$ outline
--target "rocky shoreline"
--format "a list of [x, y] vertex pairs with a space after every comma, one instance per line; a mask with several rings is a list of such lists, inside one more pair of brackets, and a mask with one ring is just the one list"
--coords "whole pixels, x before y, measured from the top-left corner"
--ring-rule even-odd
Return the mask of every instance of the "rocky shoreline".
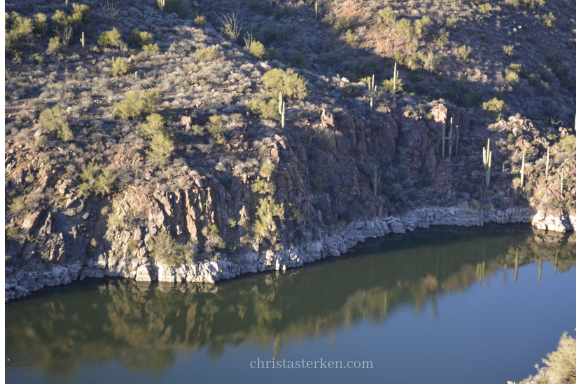
[[243, 274], [300, 267], [307, 263], [314, 262], [326, 257], [338, 257], [366, 239], [385, 236], [391, 233], [404, 233], [413, 231], [417, 228], [428, 228], [433, 225], [480, 226], [490, 223], [506, 224], [511, 223], [530, 223], [535, 229], [559, 232], [573, 231], [576, 226], [576, 216], [556, 216], [543, 214], [531, 208], [510, 208], [506, 210], [483, 210], [475, 212], [464, 208], [431, 207], [413, 210], [399, 217], [377, 217], [368, 221], [354, 221], [338, 234], [316, 241], [312, 241], [289, 250], [253, 252], [243, 252], [236, 261], [230, 261], [225, 258], [219, 261], [207, 261], [174, 267], [151, 261], [140, 265], [135, 258], [129, 267], [118, 270], [109, 267], [106, 258], [101, 255], [97, 258], [89, 258], [86, 264], [78, 262], [68, 266], [52, 265], [50, 271], [29, 271], [6, 267], [5, 302], [26, 296], [47, 286], [56, 286], [87, 278], [122, 277], [145, 282], [158, 281], [167, 283], [184, 282], [213, 284], [221, 280], [230, 279]]

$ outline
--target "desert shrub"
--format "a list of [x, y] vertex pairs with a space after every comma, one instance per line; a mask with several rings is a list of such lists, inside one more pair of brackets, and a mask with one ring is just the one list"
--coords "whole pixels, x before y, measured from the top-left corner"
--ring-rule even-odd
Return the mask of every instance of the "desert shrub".
[[52, 37], [54, 38], [50, 38], [48, 48], [49, 48], [51, 52], [56, 53], [60, 51], [64, 46], [64, 44], [60, 42], [60, 38], [58, 37]]
[[396, 20], [396, 16], [392, 8], [391, 7], [387, 7], [378, 11], [378, 23], [377, 23], [379, 26], [388, 27], [395, 25]]
[[565, 332], [560, 339], [557, 350], [547, 355], [547, 359], [543, 359], [543, 362], [548, 366], [547, 373], [551, 384], [558, 384], [572, 382], [576, 381], [576, 340]]
[[153, 113], [146, 118], [146, 123], [142, 124], [141, 129], [141, 133], [144, 138], [148, 140], [151, 140], [150, 145], [151, 150], [146, 152], [148, 155], [155, 164], [160, 165], [164, 164], [169, 157], [173, 155], [175, 149], [173, 136], [165, 127], [165, 123], [163, 117], [157, 113]]
[[270, 194], [274, 193], [274, 188], [273, 184], [262, 179], [261, 179], [254, 183], [251, 187], [252, 191], [259, 194]]
[[122, 41], [120, 32], [115, 28], [110, 31], [102, 32], [98, 39], [97, 43], [102, 47], [115, 48], [117, 49], [122, 47], [125, 43]]
[[509, 57], [513, 57], [514, 55], [514, 46], [512, 45], [505, 45], [501, 47], [505, 55]]
[[260, 244], [264, 238], [271, 238], [272, 234], [271, 231], [275, 228], [274, 217], [284, 217], [284, 208], [283, 204], [277, 205], [274, 200], [260, 199], [256, 214], [257, 218], [254, 224], [253, 228], [255, 240]]
[[30, 56], [30, 60], [36, 62], [37, 64], [41, 64], [41, 65], [45, 63], [45, 58], [41, 55], [36, 53]]
[[399, 34], [403, 37], [408, 40], [412, 39], [415, 33], [414, 28], [410, 20], [408, 19], [402, 18], [404, 19], [400, 19], [397, 23], [397, 30]]
[[150, 255], [157, 260], [165, 264], [172, 266], [180, 264], [184, 262], [191, 264], [195, 263], [195, 251], [191, 246], [179, 244], [168, 232], [160, 232], [154, 239], [154, 243]]
[[42, 33], [46, 31], [47, 27], [47, 18], [45, 14], [39, 13], [37, 13], [35, 18], [33, 22], [33, 27], [34, 31], [38, 33]]
[[257, 41], [252, 41], [246, 48], [251, 55], [259, 59], [261, 59], [265, 56], [266, 52], [264, 45], [261, 42]]
[[351, 30], [347, 30], [344, 37], [344, 40], [349, 47], [353, 48], [355, 47], [357, 38]]
[[308, 95], [307, 82], [304, 78], [295, 73], [292, 69], [283, 70], [279, 68], [275, 68], [265, 73], [262, 78], [263, 86], [267, 89], [272, 91], [276, 94], [281, 91], [284, 96], [292, 98], [303, 99]]
[[20, 229], [17, 227], [6, 227], [6, 239], [9, 241], [17, 241], [20, 237]]
[[457, 19], [455, 18], [447, 18], [445, 26], [447, 29], [456, 30], [457, 24]]
[[543, 15], [542, 18], [543, 19], [542, 24], [545, 26], [550, 28], [553, 27], [556, 19], [552, 12], [551, 12], [547, 15]]
[[354, 18], [351, 16], [344, 16], [339, 19], [338, 20], [334, 26], [334, 29], [339, 33], [340, 33], [346, 30], [353, 28], [356, 22]]
[[116, 77], [125, 75], [130, 69], [130, 66], [127, 60], [123, 58], [118, 57], [113, 59], [112, 64], [112, 68], [110, 72], [112, 76]]
[[449, 41], [449, 32], [447, 32], [445, 28], [443, 28], [439, 30], [436, 35], [437, 37], [435, 40], [436, 45], [437, 45], [441, 48], [443, 48], [445, 44]]
[[87, 197], [93, 193], [100, 194], [103, 196], [112, 192], [117, 176], [113, 171], [108, 168], [102, 168], [94, 162], [92, 162], [83, 168], [79, 176], [84, 182], [77, 187], [81, 195]]
[[138, 48], [142, 48], [143, 46], [153, 44], [154, 40], [153, 35], [150, 33], [145, 31], [141, 31], [137, 28], [135, 28], [128, 37], [127, 40], [131, 43]]
[[332, 13], [328, 13], [327, 16], [326, 14], [322, 20], [322, 22], [328, 25], [333, 25], [335, 22], [335, 15]]
[[574, 135], [565, 135], [561, 140], [559, 144], [560, 148], [565, 151], [568, 151], [574, 153], [576, 150], [576, 136]]
[[246, 107], [249, 112], [261, 117], [265, 119], [274, 120], [280, 121], [279, 108], [278, 100], [274, 96], [267, 101], [262, 98], [256, 98], [252, 99], [247, 102]]
[[492, 9], [493, 9], [490, 3], [486, 3], [479, 5], [479, 11], [484, 14], [489, 14]]
[[457, 49], [457, 54], [460, 59], [464, 61], [467, 61], [471, 52], [471, 48], [466, 46], [465, 44]]
[[206, 20], [205, 16], [201, 15], [197, 12], [193, 12], [189, 17], [189, 18], [195, 25], [199, 27], [203, 27], [205, 25], [206, 21]]
[[275, 169], [275, 165], [274, 164], [269, 162], [265, 162], [262, 166], [261, 165], [260, 172], [264, 177], [271, 177]]
[[391, 92], [402, 92], [404, 89], [404, 85], [401, 78], [397, 78], [396, 81], [396, 86], [394, 90], [394, 78], [389, 78], [391, 79], [387, 79], [382, 82], [382, 89]]
[[120, 119], [133, 119], [155, 112], [155, 104], [157, 101], [157, 92], [152, 92], [143, 93], [131, 92], [127, 93], [125, 99], [115, 104], [113, 108], [113, 114]]
[[508, 68], [506, 68], [505, 71], [505, 80], [511, 84], [514, 85], [518, 83], [519, 81], [519, 76], [517, 72], [512, 69]]
[[57, 131], [58, 136], [62, 141], [67, 142], [72, 140], [73, 136], [72, 132], [69, 127], [67, 119], [64, 116], [64, 111], [58, 106], [51, 109], [44, 110], [40, 115], [39, 119], [39, 123], [42, 128], [47, 131]]
[[414, 31], [417, 36], [421, 38], [423, 35], [427, 34], [429, 29], [432, 24], [432, 23], [431, 19], [427, 16], [425, 16], [421, 19], [419, 19], [415, 20], [414, 25]]
[[494, 98], [489, 101], [483, 103], [483, 107], [482, 107], [486, 114], [496, 119], [496, 120], [500, 120], [501, 114], [502, 111], [507, 108], [507, 107], [503, 100], [500, 100], [496, 98]]
[[16, 216], [18, 216], [27, 213], [29, 209], [28, 206], [25, 201], [25, 197], [23, 196], [16, 196], [9, 205], [8, 207], [11, 215]]
[[215, 46], [205, 47], [201, 48], [196, 51], [195, 55], [198, 62], [210, 62], [220, 58], [224, 55], [219, 51], [217, 46], [213, 45]]
[[38, 148], [42, 148], [46, 146], [48, 144], [48, 140], [46, 136], [44, 135], [42, 135], [35, 140], [35, 144]]
[[160, 50], [158, 45], [156, 44], [151, 44], [143, 46], [143, 50], [149, 55], [151, 56], [155, 56], [160, 54]]
[[276, 60], [282, 62], [284, 61], [284, 57], [281, 52], [272, 47], [270, 47], [266, 52], [267, 55], [270, 60]]
[[209, 117], [209, 122], [207, 125], [207, 129], [209, 133], [218, 145], [222, 145], [226, 142], [225, 133], [225, 127], [224, 120], [219, 116], [214, 115]]

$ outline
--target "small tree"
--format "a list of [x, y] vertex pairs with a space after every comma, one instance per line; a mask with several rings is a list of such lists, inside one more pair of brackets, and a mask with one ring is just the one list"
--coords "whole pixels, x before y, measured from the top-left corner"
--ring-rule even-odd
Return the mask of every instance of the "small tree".
[[303, 99], [308, 95], [307, 82], [304, 78], [295, 73], [292, 69], [283, 70], [279, 68], [275, 68], [265, 73], [262, 79], [264, 88], [273, 91], [274, 94], [278, 94], [278, 92], [282, 92], [284, 96], [292, 98]]

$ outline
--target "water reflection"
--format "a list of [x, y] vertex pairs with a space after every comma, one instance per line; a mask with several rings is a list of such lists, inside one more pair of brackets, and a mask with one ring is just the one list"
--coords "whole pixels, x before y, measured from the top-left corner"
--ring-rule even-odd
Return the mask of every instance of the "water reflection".
[[177, 352], [192, 352], [205, 347], [211, 359], [217, 359], [227, 348], [247, 342], [272, 346], [277, 357], [287, 343], [321, 335], [329, 335], [335, 342], [336, 330], [367, 321], [378, 324], [400, 308], [411, 308], [418, 313], [429, 302], [433, 315], [437, 314], [437, 302], [440, 296], [465, 291], [475, 284], [483, 284], [503, 269], [514, 269], [514, 283], [523, 278], [520, 267], [532, 263], [539, 263], [538, 283], [543, 283], [541, 270], [549, 265], [558, 274], [566, 273], [576, 262], [576, 248], [572, 239], [565, 235], [535, 233], [525, 227], [509, 228], [494, 227], [487, 229], [463, 229], [439, 228], [408, 235], [376, 240], [360, 246], [353, 256], [316, 264], [302, 269], [251, 276], [213, 286], [144, 284], [121, 280], [92, 281], [51, 290], [35, 297], [6, 305], [6, 343], [7, 371], [19, 364], [38, 367], [56, 377], [64, 378], [71, 375], [80, 363], [119, 359], [128, 370], [160, 373], [172, 366]]

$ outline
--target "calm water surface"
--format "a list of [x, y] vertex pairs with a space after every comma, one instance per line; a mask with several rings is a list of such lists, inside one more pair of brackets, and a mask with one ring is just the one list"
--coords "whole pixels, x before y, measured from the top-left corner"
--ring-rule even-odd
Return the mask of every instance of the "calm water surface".
[[[534, 365], [555, 348], [563, 331], [576, 334], [576, 245], [568, 243], [568, 236], [535, 234], [528, 227], [492, 227], [479, 229], [438, 228], [366, 242], [348, 256], [294, 270], [253, 275], [211, 286], [143, 284], [114, 279], [82, 282], [45, 291], [30, 298], [6, 305], [6, 380], [10, 383], [249, 383], [354, 383], [502, 383], [520, 380], [535, 372]], [[250, 369], [251, 361], [274, 360], [297, 361], [372, 361], [373, 369]]]

